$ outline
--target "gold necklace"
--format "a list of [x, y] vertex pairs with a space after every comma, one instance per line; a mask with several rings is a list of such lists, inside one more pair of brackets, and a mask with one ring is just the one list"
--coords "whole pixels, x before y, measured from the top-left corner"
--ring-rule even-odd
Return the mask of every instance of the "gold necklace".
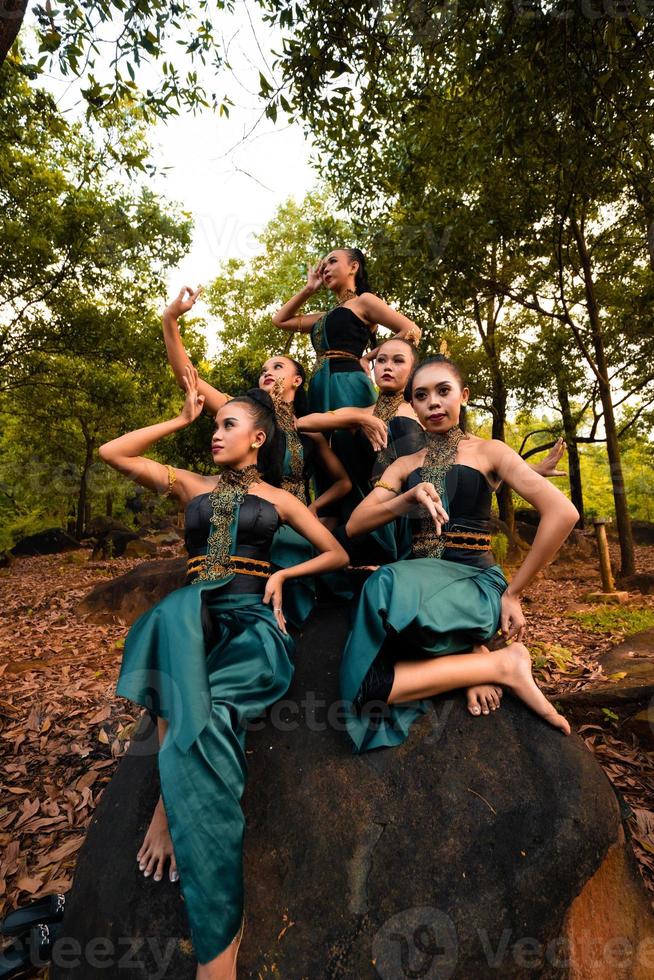
[[392, 393], [380, 392], [372, 414], [387, 424], [396, 414], [404, 399], [403, 391]]
[[293, 403], [283, 400], [283, 379], [276, 379], [271, 392], [277, 426], [284, 432], [289, 456], [289, 473], [282, 478], [281, 488], [291, 493], [305, 504], [307, 504], [304, 479], [304, 450], [295, 426], [295, 413]]
[[340, 294], [338, 294], [338, 305], [341, 306], [343, 305], [351, 299], [357, 298], [358, 295], [356, 291], [348, 288], [347, 288]]
[[[422, 481], [432, 484], [441, 498], [445, 500], [445, 483], [447, 474], [456, 460], [459, 443], [468, 437], [456, 424], [444, 434], [425, 432], [426, 452], [421, 469]], [[414, 556], [419, 557], [439, 558], [445, 549], [445, 541], [443, 535], [437, 536], [432, 516], [427, 513], [421, 520], [419, 530], [414, 536], [412, 548]]]
[[219, 481], [209, 496], [212, 509], [212, 514], [210, 519], [211, 527], [208, 539], [206, 561], [202, 571], [197, 575], [197, 580], [212, 581], [225, 577], [229, 572], [229, 562], [232, 544], [231, 535], [231, 527], [236, 507], [242, 503], [252, 485], [262, 479], [261, 474], [256, 465], [252, 464], [238, 470], [227, 468], [221, 471]]

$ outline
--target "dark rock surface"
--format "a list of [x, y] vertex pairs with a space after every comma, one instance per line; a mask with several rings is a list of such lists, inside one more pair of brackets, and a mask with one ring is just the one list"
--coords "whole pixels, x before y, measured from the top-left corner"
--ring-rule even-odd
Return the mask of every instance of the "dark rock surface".
[[84, 598], [77, 607], [77, 612], [96, 624], [121, 623], [130, 625], [145, 611], [171, 591], [184, 585], [186, 574], [186, 558], [174, 558], [145, 562], [129, 572], [110, 581], [98, 584]]
[[93, 549], [93, 558], [116, 558], [124, 555], [129, 542], [137, 540], [139, 536], [136, 532], [128, 530], [112, 529], [98, 537]]
[[[654, 695], [654, 629], [648, 629], [633, 635], [600, 656], [598, 661], [607, 679], [586, 689], [561, 695], [557, 700], [563, 705], [591, 707], [596, 706], [602, 707], [634, 705], [633, 712], [638, 706], [647, 704]], [[624, 677], [611, 680], [611, 675], [623, 673]]]
[[74, 550], [80, 548], [80, 543], [74, 538], [59, 528], [51, 528], [26, 537], [19, 541], [10, 551], [16, 557], [47, 555]]
[[[649, 904], [623, 836], [617, 800], [603, 772], [578, 736], [564, 737], [507, 694], [500, 711], [488, 717], [472, 718], [461, 694], [438, 698], [401, 748], [354, 756], [340, 727], [336, 700], [339, 657], [348, 626], [345, 609], [319, 609], [299, 643], [296, 675], [290, 693], [248, 737], [249, 779], [243, 803], [246, 816], [246, 928], [239, 960], [239, 977], [287, 980], [441, 978], [585, 977], [600, 976], [644, 978], [649, 975], [631, 962], [627, 973], [613, 966], [594, 973], [583, 931], [592, 928], [593, 942], [625, 937], [638, 945], [654, 935]], [[178, 886], [141, 877], [135, 859], [158, 795], [155, 736], [134, 742], [102, 798], [79, 856], [62, 935], [77, 945], [79, 965], [53, 966], [51, 980], [94, 980], [101, 975], [192, 980], [195, 968]], [[115, 965], [125, 955], [125, 964], [108, 972], [90, 963], [87, 944], [101, 936]]]

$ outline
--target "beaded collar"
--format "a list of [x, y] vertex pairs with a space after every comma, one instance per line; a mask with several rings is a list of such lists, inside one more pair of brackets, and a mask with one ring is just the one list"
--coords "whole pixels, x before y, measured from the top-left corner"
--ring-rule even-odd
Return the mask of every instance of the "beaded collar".
[[262, 477], [256, 465], [250, 465], [238, 470], [225, 467], [221, 472], [218, 483], [209, 495], [212, 511], [210, 521], [211, 527], [208, 539], [206, 561], [203, 569], [197, 576], [198, 581], [212, 581], [225, 577], [229, 572], [229, 564], [231, 548], [231, 527], [236, 507], [240, 505], [254, 483], [261, 481]]
[[295, 426], [295, 415], [293, 403], [285, 401], [282, 396], [283, 381], [280, 379], [275, 382], [271, 393], [277, 426], [284, 432], [289, 456], [290, 472], [283, 477], [281, 484], [281, 488], [292, 494], [306, 504], [306, 497], [304, 481], [304, 450]]
[[404, 399], [403, 391], [392, 393], [380, 392], [372, 414], [387, 424], [396, 414]]
[[[459, 443], [468, 436], [456, 425], [443, 434], [426, 432], [425, 436], [427, 449], [421, 471], [423, 481], [432, 484], [442, 499], [445, 497], [445, 482], [447, 473], [455, 462]], [[417, 557], [439, 558], [445, 549], [445, 541], [443, 535], [437, 536], [432, 517], [427, 513], [421, 520], [419, 529], [413, 540], [413, 554]]]

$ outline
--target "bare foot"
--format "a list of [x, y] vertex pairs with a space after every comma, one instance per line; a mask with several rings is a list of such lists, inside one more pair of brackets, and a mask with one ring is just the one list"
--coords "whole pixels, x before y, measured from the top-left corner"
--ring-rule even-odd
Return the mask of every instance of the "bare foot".
[[470, 713], [476, 716], [482, 714], [487, 715], [492, 711], [497, 710], [500, 706], [500, 700], [503, 693], [500, 687], [493, 685], [478, 685], [467, 688], [467, 702]]
[[570, 726], [566, 719], [558, 712], [537, 687], [532, 675], [531, 657], [526, 647], [521, 643], [516, 642], [509, 645], [498, 653], [504, 656], [507, 669], [507, 676], [506, 685], [533, 710], [551, 724], [562, 731], [565, 735], [570, 735]]
[[160, 881], [163, 876], [166, 860], [170, 859], [169, 878], [174, 882], [179, 878], [165, 811], [162, 798], [160, 796], [142, 845], [137, 855], [140, 869], [146, 878], [152, 874], [155, 881]]

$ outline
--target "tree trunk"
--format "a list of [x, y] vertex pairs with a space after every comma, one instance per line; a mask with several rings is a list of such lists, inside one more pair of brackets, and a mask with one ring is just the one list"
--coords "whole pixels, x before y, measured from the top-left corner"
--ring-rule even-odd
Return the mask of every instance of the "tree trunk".
[[621, 575], [625, 577], [635, 574], [635, 559], [631, 520], [628, 508], [624, 478], [621, 461], [621, 454], [615, 420], [611, 393], [609, 384], [600, 383], [599, 388], [604, 414], [604, 424], [606, 433], [607, 451], [610, 467], [617, 528], [619, 537], [621, 556]]
[[86, 449], [85, 457], [80, 482], [77, 505], [77, 516], [75, 534], [78, 539], [84, 536], [86, 526], [87, 504], [88, 478], [88, 473], [93, 461], [94, 445], [84, 425], [82, 427], [84, 434]]
[[27, 0], [0, 0], [0, 66], [4, 62], [21, 28], [27, 8]]
[[597, 301], [590, 257], [585, 241], [583, 228], [575, 219], [571, 219], [571, 226], [577, 245], [583, 271], [587, 308], [591, 330], [593, 348], [596, 360], [596, 373], [603, 412], [616, 518], [621, 554], [621, 576], [629, 576], [635, 573], [634, 548], [631, 521], [627, 504], [625, 484], [621, 461], [621, 455], [614, 413], [602, 324]]
[[107, 492], [105, 500], [105, 513], [107, 517], [113, 517], [113, 496], [111, 492]]
[[577, 426], [572, 414], [566, 385], [564, 379], [557, 373], [556, 377], [558, 398], [561, 410], [564, 432], [568, 455], [568, 470], [571, 499], [580, 516], [576, 526], [582, 530], [585, 526], [585, 521], [582, 482], [580, 468], [580, 461], [577, 440]]

